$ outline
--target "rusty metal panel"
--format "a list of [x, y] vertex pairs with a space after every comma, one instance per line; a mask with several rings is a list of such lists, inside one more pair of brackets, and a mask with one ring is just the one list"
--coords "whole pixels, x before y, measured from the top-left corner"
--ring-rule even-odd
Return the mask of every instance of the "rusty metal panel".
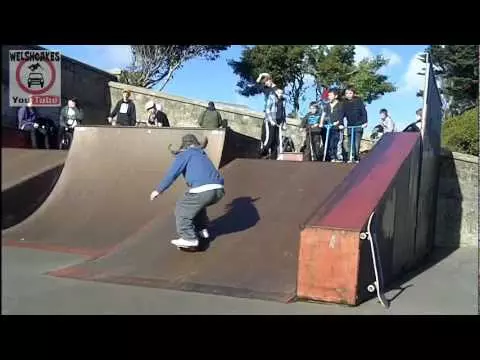
[[353, 305], [357, 305], [357, 283], [360, 257], [359, 248], [359, 233], [350, 231], [315, 228], [305, 228], [301, 234], [298, 265], [297, 298], [304, 299]]

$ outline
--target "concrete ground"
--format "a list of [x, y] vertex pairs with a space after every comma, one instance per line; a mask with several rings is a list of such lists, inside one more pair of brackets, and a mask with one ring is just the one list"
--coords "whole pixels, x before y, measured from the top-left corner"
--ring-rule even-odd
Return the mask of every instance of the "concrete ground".
[[296, 303], [286, 304], [265, 301], [233, 298], [212, 295], [91, 282], [52, 277], [42, 274], [53, 269], [60, 268], [82, 261], [82, 257], [28, 249], [2, 247], [2, 314], [200, 314], [215, 314], [342, 315], [410, 315], [415, 314], [478, 315], [478, 250], [474, 248], [465, 248], [459, 249], [445, 257], [445, 251], [440, 249], [436, 251], [433, 262], [417, 275], [411, 275], [410, 279], [401, 281], [396, 288], [387, 293], [387, 298], [395, 297], [391, 304], [390, 309], [386, 310], [374, 299], [354, 308], [331, 304]]

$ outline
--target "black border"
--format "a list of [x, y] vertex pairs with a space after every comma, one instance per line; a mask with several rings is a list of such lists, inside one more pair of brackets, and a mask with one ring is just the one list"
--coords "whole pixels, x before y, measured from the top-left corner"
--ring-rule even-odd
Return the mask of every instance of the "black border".
[[[64, 357], [75, 353], [95, 357], [100, 355], [97, 350], [107, 350], [110, 356], [117, 352], [125, 356], [131, 350], [136, 358], [142, 358], [141, 352], [147, 350], [154, 358], [188, 356], [188, 352], [198, 357], [200, 351], [228, 359], [247, 350], [249, 358], [262, 357], [270, 358], [277, 354], [299, 357], [305, 352], [319, 358], [332, 357], [336, 358], [361, 357], [391, 357], [392, 354], [417, 358], [425, 351], [430, 359], [435, 353], [446, 355], [450, 350], [458, 356], [475, 347], [478, 353], [478, 316], [338, 316], [292, 316], [175, 316], [136, 316], [124, 317], [114, 316], [99, 318], [82, 316], [19, 317], [5, 316], [1, 319], [4, 331], [2, 344], [19, 355], [32, 351], [35, 357], [43, 352], [50, 356], [60, 351]], [[266, 352], [262, 355], [252, 347], [264, 348]]]
[[[330, 13], [329, 2], [318, 3], [244, 2], [223, 3], [186, 2], [128, 3], [122, 6], [120, 2], [106, 3], [85, 0], [73, 4], [57, 1], [51, 1], [43, 7], [33, 4], [37, 26], [30, 26], [28, 1], [21, 3], [27, 13], [19, 12], [18, 3], [5, 3], [1, 10], [4, 15], [12, 13], [12, 19], [1, 21], [4, 44], [174, 44], [189, 43], [222, 44], [362, 44], [370, 45], [383, 44], [478, 44], [478, 13], [473, 5], [449, 3], [405, 2], [330, 2], [337, 9]], [[79, 19], [72, 22], [63, 19], [68, 15]]]

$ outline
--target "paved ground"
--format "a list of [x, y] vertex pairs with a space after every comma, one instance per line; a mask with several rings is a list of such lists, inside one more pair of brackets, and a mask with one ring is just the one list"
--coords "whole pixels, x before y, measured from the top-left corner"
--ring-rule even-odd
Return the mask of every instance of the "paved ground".
[[81, 257], [36, 250], [2, 247], [2, 314], [195, 314], [303, 314], [334, 315], [437, 314], [462, 314], [471, 315], [478, 314], [478, 251], [474, 248], [465, 248], [457, 250], [444, 259], [444, 250], [437, 250], [435, 258], [442, 260], [419, 274], [399, 284], [406, 289], [399, 294], [400, 290], [393, 290], [386, 294], [389, 299], [398, 294], [389, 310], [385, 310], [374, 299], [354, 309], [342, 306], [305, 303], [286, 304], [256, 300], [250, 300], [192, 293], [99, 283], [50, 277], [42, 274], [54, 269], [81, 262]]

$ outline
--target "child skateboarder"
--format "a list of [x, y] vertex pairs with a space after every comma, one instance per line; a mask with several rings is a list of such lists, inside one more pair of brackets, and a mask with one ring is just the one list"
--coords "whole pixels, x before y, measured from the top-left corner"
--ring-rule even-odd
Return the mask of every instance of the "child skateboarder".
[[182, 139], [180, 150], [172, 152], [175, 156], [174, 161], [164, 178], [149, 197], [151, 201], [168, 189], [182, 173], [189, 189], [177, 203], [175, 211], [177, 233], [179, 238], [171, 241], [172, 244], [178, 247], [189, 248], [196, 248], [199, 244], [199, 240], [198, 233], [204, 238], [210, 237], [206, 226], [208, 221], [206, 208], [220, 201], [224, 195], [224, 179], [209, 158], [204, 150], [204, 148], [193, 134], [187, 134]]

